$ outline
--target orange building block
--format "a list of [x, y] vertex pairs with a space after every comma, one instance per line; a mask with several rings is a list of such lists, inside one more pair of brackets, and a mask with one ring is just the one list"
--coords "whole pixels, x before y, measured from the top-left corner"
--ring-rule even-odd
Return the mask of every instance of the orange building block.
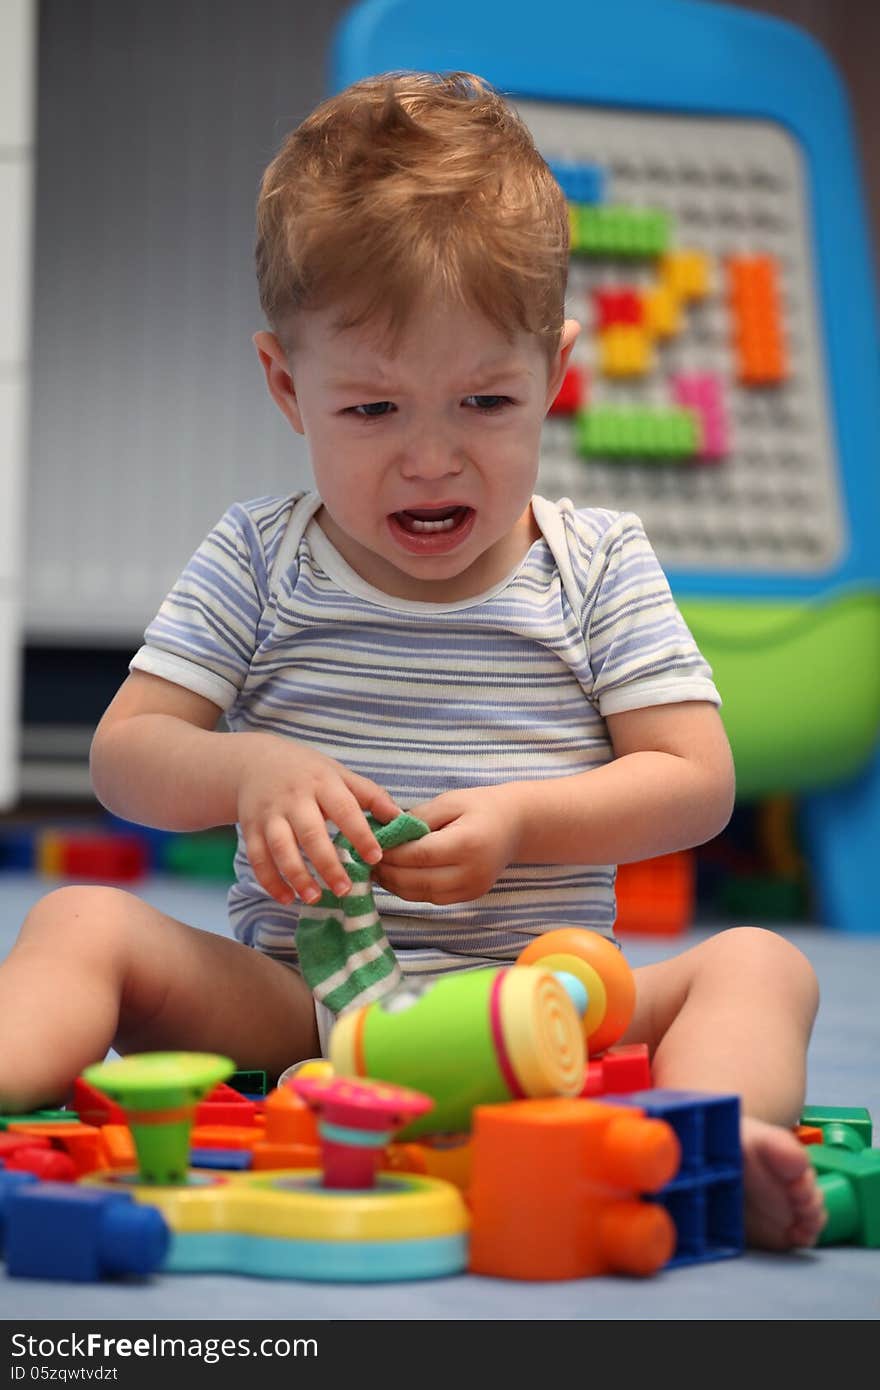
[[615, 929], [619, 935], [634, 934], [672, 936], [686, 931], [693, 922], [696, 896], [696, 859], [692, 851], [687, 850], [619, 866], [616, 883], [617, 907], [618, 912]]
[[114, 1169], [137, 1169], [138, 1165], [136, 1149], [131, 1131], [126, 1124], [105, 1124], [101, 1130], [108, 1167]]
[[795, 1127], [794, 1132], [796, 1137], [804, 1145], [821, 1144], [824, 1142], [824, 1134], [821, 1127], [800, 1124]]
[[316, 1168], [321, 1166], [320, 1149], [316, 1114], [308, 1104], [298, 1096], [290, 1086], [282, 1085], [267, 1096], [263, 1113], [264, 1123], [263, 1132], [255, 1131], [255, 1141], [252, 1147], [252, 1170], [262, 1170], [285, 1168]]
[[636, 1109], [591, 1100], [556, 1098], [474, 1108], [472, 1181], [469, 1194], [472, 1220], [469, 1269], [479, 1274], [528, 1280], [573, 1279], [608, 1273], [647, 1275], [658, 1271], [673, 1256], [677, 1238], [674, 1223], [664, 1206], [640, 1200], [639, 1194], [658, 1191], [676, 1175], [682, 1157], [679, 1142], [671, 1126]]
[[193, 1125], [190, 1143], [190, 1148], [197, 1149], [249, 1150], [253, 1148], [262, 1132], [260, 1128], [253, 1126], [251, 1127], [219, 1124]]
[[786, 379], [788, 371], [776, 261], [772, 256], [730, 257], [727, 263], [729, 305], [732, 317], [732, 343], [736, 356], [737, 379], [746, 386], [775, 385]]

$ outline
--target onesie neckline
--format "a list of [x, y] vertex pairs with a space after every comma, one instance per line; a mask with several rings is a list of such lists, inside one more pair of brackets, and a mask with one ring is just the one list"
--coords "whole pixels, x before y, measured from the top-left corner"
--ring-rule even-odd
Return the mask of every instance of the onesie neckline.
[[544, 499], [532, 497], [533, 514], [541, 532], [541, 537], [533, 541], [527, 552], [501, 580], [486, 590], [459, 600], [437, 603], [421, 600], [411, 600], [390, 595], [370, 584], [351, 567], [322, 530], [315, 516], [322, 503], [320, 498], [315, 494], [315, 504], [304, 528], [304, 536], [315, 559], [331, 579], [345, 591], [378, 607], [394, 611], [427, 614], [456, 612], [479, 606], [489, 601], [505, 590], [521, 571], [528, 557], [537, 546], [546, 544], [540, 516], [543, 508], [533, 506], [536, 501], [547, 505]]

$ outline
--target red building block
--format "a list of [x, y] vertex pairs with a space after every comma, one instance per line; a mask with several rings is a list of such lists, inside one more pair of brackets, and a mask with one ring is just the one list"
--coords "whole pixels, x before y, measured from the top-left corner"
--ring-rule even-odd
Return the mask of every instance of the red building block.
[[115, 835], [48, 830], [40, 836], [37, 857], [39, 871], [50, 876], [78, 878], [104, 882], [129, 882], [143, 878], [149, 868], [149, 856], [146, 841], [135, 835]]
[[644, 320], [644, 306], [641, 294], [636, 290], [624, 287], [597, 288], [592, 292], [596, 309], [596, 327], [600, 332], [615, 325], [642, 326]]
[[621, 1044], [610, 1048], [598, 1058], [589, 1060], [584, 1089], [581, 1094], [585, 1097], [600, 1097], [605, 1094], [624, 1094], [629, 1092], [651, 1089], [652, 1083], [647, 1044]]
[[559, 390], [550, 408], [549, 415], [565, 415], [572, 414], [586, 405], [587, 397], [587, 376], [583, 369], [577, 366], [569, 366]]
[[196, 1108], [195, 1117], [195, 1124], [199, 1126], [234, 1126], [251, 1127], [255, 1124], [263, 1107], [234, 1089], [225, 1083], [219, 1083]]
[[118, 1104], [80, 1077], [75, 1080], [69, 1109], [75, 1112], [82, 1123], [98, 1127], [108, 1124], [127, 1124], [124, 1111]]

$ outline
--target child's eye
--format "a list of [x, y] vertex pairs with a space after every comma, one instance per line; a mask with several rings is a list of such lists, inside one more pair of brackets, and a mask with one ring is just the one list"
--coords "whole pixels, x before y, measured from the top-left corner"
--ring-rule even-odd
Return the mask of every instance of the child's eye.
[[465, 404], [472, 405], [480, 411], [487, 413], [494, 413], [510, 403], [510, 398], [499, 395], [472, 395], [465, 398]]
[[380, 401], [361, 404], [349, 408], [350, 413], [356, 414], [362, 418], [378, 418], [391, 412], [395, 408], [392, 402], [386, 401]]

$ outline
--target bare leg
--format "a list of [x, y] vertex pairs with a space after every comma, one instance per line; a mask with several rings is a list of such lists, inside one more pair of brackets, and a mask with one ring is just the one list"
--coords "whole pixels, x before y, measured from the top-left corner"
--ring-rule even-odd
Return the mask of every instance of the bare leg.
[[0, 967], [0, 1112], [14, 1113], [63, 1100], [85, 1066], [104, 1057], [111, 1046], [123, 1053], [163, 1049], [212, 1051], [228, 1055], [240, 1069], [263, 1068], [274, 1078], [295, 1059], [317, 1054], [318, 1042], [311, 994], [300, 975], [264, 955], [228, 939], [182, 924], [128, 893], [106, 887], [67, 887], [52, 892], [35, 905], [25, 922], [15, 947]]
[[818, 987], [812, 967], [800, 951], [775, 933], [751, 927], [724, 931], [671, 959], [636, 971], [638, 1008], [625, 1040], [648, 1042], [655, 1086], [737, 1094], [741, 1097], [747, 1240], [752, 1244], [776, 1250], [813, 1243], [824, 1221], [820, 1194], [805, 1151], [790, 1131], [799, 1118], [806, 1088], [806, 1054], [818, 1003]]

